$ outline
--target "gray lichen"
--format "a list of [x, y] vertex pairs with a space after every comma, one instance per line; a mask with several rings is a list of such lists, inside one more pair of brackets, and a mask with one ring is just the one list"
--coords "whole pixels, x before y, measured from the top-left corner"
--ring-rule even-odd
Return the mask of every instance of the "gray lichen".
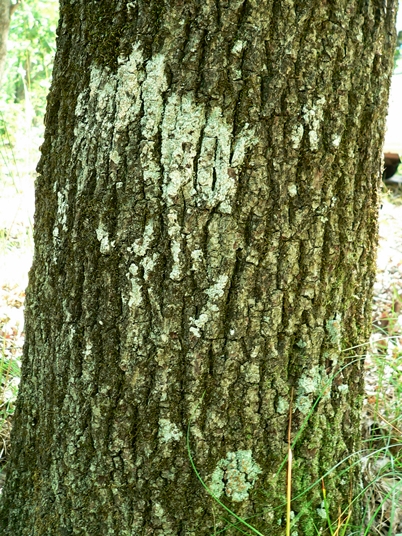
[[314, 401], [317, 396], [321, 396], [323, 398], [330, 393], [326, 394], [327, 388], [329, 385], [329, 379], [324, 369], [317, 366], [313, 366], [302, 374], [299, 380], [297, 388], [297, 397], [295, 403], [295, 407], [303, 414], [307, 414], [310, 410]]
[[159, 420], [160, 429], [159, 427], [159, 432], [160, 442], [165, 443], [171, 441], [171, 440], [178, 441], [180, 440], [183, 434], [177, 427], [174, 423], [171, 422], [167, 419], [162, 419]]
[[329, 320], [326, 323], [326, 329], [329, 335], [329, 336], [331, 343], [335, 344], [339, 347], [340, 346], [341, 338], [341, 316], [338, 312], [333, 319]]
[[289, 401], [282, 397], [279, 397], [278, 400], [276, 409], [278, 414], [284, 414], [288, 412], [289, 410]]
[[220, 460], [211, 477], [210, 489], [214, 496], [219, 498], [224, 494], [229, 498], [236, 502], [240, 502], [248, 499], [250, 487], [252, 488], [258, 476], [262, 471], [258, 464], [253, 460], [251, 450], [240, 450], [236, 452], [229, 452], [225, 459]]

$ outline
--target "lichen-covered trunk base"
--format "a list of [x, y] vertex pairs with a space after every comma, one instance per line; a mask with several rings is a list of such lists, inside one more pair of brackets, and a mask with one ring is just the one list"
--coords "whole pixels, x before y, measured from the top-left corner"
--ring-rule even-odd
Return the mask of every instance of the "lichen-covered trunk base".
[[[371, 290], [374, 276], [381, 146], [393, 48], [394, 3], [339, 1], [335, 2], [195, 1], [164, 3], [160, 0], [62, 2], [57, 54], [38, 179], [35, 225], [35, 257], [28, 288], [23, 373], [12, 438], [13, 445], [0, 514], [0, 529], [14, 536], [94, 535], [121, 536], [238, 534], [234, 512], [265, 536], [284, 535], [286, 520], [286, 482], [289, 420], [293, 455], [293, 534], [312, 536], [329, 527], [323, 511], [322, 475], [333, 520], [347, 508], [360, 486], [356, 452], [360, 447], [360, 412], [362, 392], [362, 356], [353, 348], [366, 341], [369, 332]], [[190, 455], [210, 494], [204, 488], [190, 462]], [[360, 518], [357, 506], [351, 524]]]

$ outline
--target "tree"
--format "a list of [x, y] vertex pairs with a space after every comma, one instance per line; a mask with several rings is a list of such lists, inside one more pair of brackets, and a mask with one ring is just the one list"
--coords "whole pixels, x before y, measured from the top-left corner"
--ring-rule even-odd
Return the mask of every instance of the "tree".
[[3, 74], [5, 64], [7, 49], [7, 37], [10, 24], [10, 20], [13, 13], [17, 7], [18, 1], [14, 3], [9, 0], [0, 0], [0, 81]]
[[49, 90], [55, 49], [55, 35], [58, 19], [58, 0], [31, 0], [27, 2], [19, 3], [19, 8], [11, 19], [8, 38], [8, 45], [7, 68], [3, 85], [3, 97], [7, 97], [9, 105], [20, 102], [26, 99], [28, 93], [37, 116], [42, 119], [45, 111], [46, 97]]
[[346, 509], [360, 482], [353, 454], [359, 449], [363, 367], [353, 348], [366, 341], [370, 330], [370, 302], [375, 269], [378, 197], [384, 122], [394, 46], [395, 3], [359, 0], [258, 2], [254, 0], [182, 1], [61, 1], [54, 75], [48, 102], [45, 135], [36, 188], [35, 253], [27, 295], [24, 360], [0, 522], [4, 535], [208, 535], [225, 527], [228, 535], [237, 531], [222, 520], [220, 506], [203, 488], [191, 466], [187, 448], [202, 479], [216, 498], [267, 536], [284, 534], [286, 492], [285, 471], [278, 472], [287, 453], [289, 417], [294, 448], [292, 508], [296, 517], [293, 531], [309, 536], [328, 523], [321, 515], [321, 486], [310, 487], [339, 462], [339, 468], [324, 479], [330, 503]]

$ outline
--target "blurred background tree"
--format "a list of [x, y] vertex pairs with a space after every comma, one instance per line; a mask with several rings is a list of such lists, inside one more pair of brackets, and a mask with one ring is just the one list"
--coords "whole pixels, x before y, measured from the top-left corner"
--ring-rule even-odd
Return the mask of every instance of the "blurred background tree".
[[11, 19], [9, 28], [7, 61], [3, 79], [0, 101], [0, 136], [5, 135], [7, 130], [8, 143], [13, 144], [19, 123], [19, 116], [23, 114], [25, 123], [42, 130], [43, 117], [45, 112], [47, 94], [50, 86], [55, 48], [55, 34], [58, 17], [58, 0], [21, 0]]
[[394, 61], [394, 67], [395, 71], [394, 75], [400, 73], [402, 67], [401, 63], [402, 55], [402, 31], [399, 31], [397, 37], [397, 44], [395, 52]]
[[0, 81], [2, 78], [6, 59], [7, 49], [7, 40], [11, 18], [13, 13], [18, 6], [19, 0], [14, 1], [10, 0], [0, 0]]

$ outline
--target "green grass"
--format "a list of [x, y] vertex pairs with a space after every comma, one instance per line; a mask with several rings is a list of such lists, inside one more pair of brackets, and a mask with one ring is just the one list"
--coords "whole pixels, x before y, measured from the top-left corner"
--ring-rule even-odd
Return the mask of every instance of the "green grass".
[[[401, 396], [402, 388], [401, 384], [402, 354], [388, 356], [377, 350], [388, 348], [390, 341], [394, 341], [396, 336], [385, 335], [377, 339], [375, 344], [371, 343], [370, 359], [377, 375], [379, 388], [374, 399], [366, 401], [375, 418], [368, 432], [368, 437], [363, 442], [363, 449], [340, 461], [309, 487], [292, 499], [294, 501], [303, 497], [307, 500], [309, 492], [316, 486], [321, 486], [322, 492], [321, 513], [326, 522], [327, 530], [323, 533], [316, 527], [317, 535], [326, 533], [331, 536], [340, 536], [385, 534], [395, 536], [395, 525], [401, 521], [402, 511], [401, 495], [402, 489], [402, 441], [400, 429], [402, 403]], [[335, 473], [338, 478], [346, 476], [350, 469], [361, 464], [363, 471], [363, 486], [356, 498], [351, 497], [347, 508], [339, 512], [336, 519], [332, 519], [330, 513], [331, 497], [327, 496], [325, 479]], [[223, 533], [230, 527], [243, 534], [265, 536], [254, 527], [251, 518], [245, 519], [238, 515], [215, 496], [202, 477], [198, 470], [191, 451], [191, 428], [192, 420], [189, 421], [187, 433], [187, 450], [190, 463], [200, 483], [219, 507], [231, 516], [231, 520], [221, 516], [227, 527], [213, 534]], [[350, 521], [354, 505], [363, 497], [365, 509], [359, 526], [351, 527]], [[293, 451], [301, 434], [319, 401], [330, 385], [325, 385], [299, 430], [289, 450]], [[287, 514], [286, 535], [291, 535], [298, 517], [292, 519]], [[291, 509], [289, 497], [287, 503], [283, 503], [276, 510], [286, 510], [289, 515]], [[278, 468], [276, 479], [280, 476], [288, 460], [287, 456]], [[353, 363], [349, 363], [344, 368], [358, 361], [365, 360], [367, 356], [363, 354], [355, 356]], [[382, 394], [385, 388], [392, 391], [393, 397], [383, 398]], [[349, 462], [348, 468], [340, 469], [344, 462]], [[395, 327], [391, 321], [390, 329]]]

